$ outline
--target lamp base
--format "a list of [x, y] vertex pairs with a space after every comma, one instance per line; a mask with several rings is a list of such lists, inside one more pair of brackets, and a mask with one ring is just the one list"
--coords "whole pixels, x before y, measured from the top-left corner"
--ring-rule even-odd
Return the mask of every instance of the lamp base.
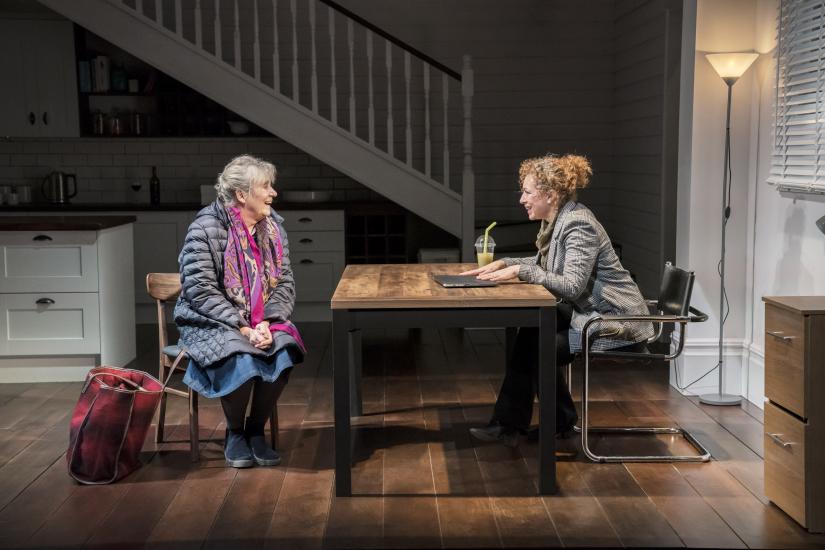
[[728, 394], [713, 393], [715, 394], [705, 394], [699, 396], [700, 403], [709, 405], [726, 406], [740, 405], [742, 397]]

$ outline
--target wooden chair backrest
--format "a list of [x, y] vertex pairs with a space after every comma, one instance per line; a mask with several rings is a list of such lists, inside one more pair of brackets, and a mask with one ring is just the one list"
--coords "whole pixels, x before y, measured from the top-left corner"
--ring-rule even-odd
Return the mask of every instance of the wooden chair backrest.
[[146, 277], [146, 286], [148, 294], [156, 301], [157, 309], [159, 350], [160, 354], [160, 360], [164, 365], [171, 362], [163, 355], [162, 351], [168, 344], [168, 338], [166, 326], [165, 307], [166, 302], [176, 299], [180, 293], [181, 289], [180, 277], [179, 273], [149, 273]]
[[180, 277], [179, 273], [149, 273], [146, 277], [146, 286], [148, 294], [156, 300], [167, 301], [177, 298], [181, 289]]

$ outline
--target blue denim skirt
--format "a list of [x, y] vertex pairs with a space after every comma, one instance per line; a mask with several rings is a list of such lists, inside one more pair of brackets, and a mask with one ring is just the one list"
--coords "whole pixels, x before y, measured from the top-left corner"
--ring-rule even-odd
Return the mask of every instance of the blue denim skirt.
[[269, 358], [263, 358], [244, 353], [234, 354], [206, 368], [200, 366], [191, 359], [184, 377], [184, 383], [204, 397], [212, 398], [224, 396], [232, 392], [248, 380], [254, 377], [259, 377], [265, 382], [275, 382], [286, 369], [294, 367], [295, 361], [291, 354], [291, 345], [281, 349]]

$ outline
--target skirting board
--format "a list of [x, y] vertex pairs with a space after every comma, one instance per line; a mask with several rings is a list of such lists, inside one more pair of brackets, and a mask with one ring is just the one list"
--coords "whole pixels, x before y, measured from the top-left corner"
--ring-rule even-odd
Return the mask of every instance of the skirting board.
[[0, 383], [64, 382], [79, 382], [84, 380], [88, 371], [99, 363], [98, 356], [83, 356], [79, 357], [5, 357], [0, 359]]
[[[685, 344], [683, 354], [671, 363], [670, 384], [685, 395], [696, 395], [718, 391], [719, 378], [717, 369], [703, 377], [702, 376], [712, 370], [718, 361], [718, 339], [693, 339], [689, 338]], [[743, 339], [725, 339], [723, 346], [724, 374], [724, 392], [740, 395], [742, 390], [743, 346]]]

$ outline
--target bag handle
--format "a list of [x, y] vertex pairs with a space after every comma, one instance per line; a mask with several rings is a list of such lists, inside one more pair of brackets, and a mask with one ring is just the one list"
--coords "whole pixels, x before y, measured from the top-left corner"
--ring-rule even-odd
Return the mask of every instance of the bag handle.
[[140, 385], [127, 378], [117, 374], [109, 372], [98, 372], [88, 377], [81, 392], [81, 394], [86, 392], [91, 382], [96, 378], [104, 375], [111, 376], [118, 379], [123, 382], [131, 386], [135, 391], [150, 393], [149, 391], [144, 388]]
[[161, 390], [163, 392], [171, 393], [183, 397], [188, 397], [188, 393], [172, 388], [168, 388], [168, 386], [174, 373], [177, 369], [179, 364], [184, 358], [188, 356], [186, 350], [182, 349], [173, 362], [169, 369], [169, 372], [166, 379], [163, 383]]

